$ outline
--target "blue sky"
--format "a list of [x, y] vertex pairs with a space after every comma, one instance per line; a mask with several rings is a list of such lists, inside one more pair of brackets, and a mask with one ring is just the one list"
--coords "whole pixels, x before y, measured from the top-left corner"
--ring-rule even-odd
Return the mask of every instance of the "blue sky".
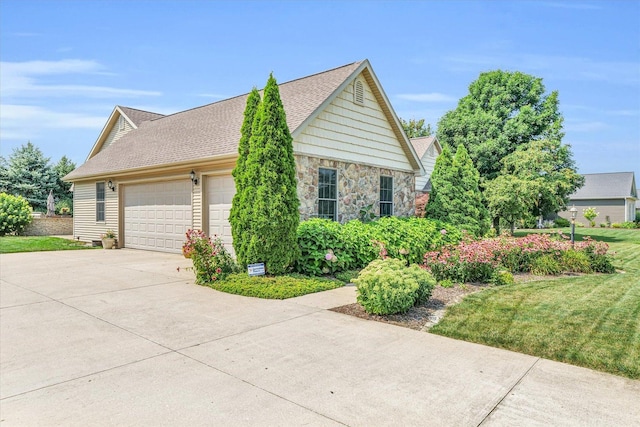
[[31, 140], [54, 162], [64, 155], [81, 165], [116, 104], [162, 113], [172, 113], [248, 92], [254, 85], [261, 88], [272, 70], [279, 83], [368, 58], [397, 114], [404, 119], [424, 118], [434, 126], [445, 112], [453, 108], [481, 72], [498, 69], [524, 72], [543, 78], [547, 91], [558, 90], [566, 135], [563, 141], [571, 145], [580, 173], [634, 171], [640, 180], [640, 0], [611, 1], [563, 0], [537, 1], [346, 1], [342, 2], [290, 1], [55, 1], [3, 0], [0, 5], [0, 153], [7, 158], [15, 148]]

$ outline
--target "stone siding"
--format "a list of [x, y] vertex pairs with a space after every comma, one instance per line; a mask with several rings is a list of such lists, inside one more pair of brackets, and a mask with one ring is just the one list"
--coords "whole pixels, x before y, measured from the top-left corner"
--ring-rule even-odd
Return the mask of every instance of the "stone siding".
[[316, 217], [318, 208], [318, 168], [329, 168], [337, 170], [337, 185], [338, 189], [337, 200], [338, 222], [344, 222], [358, 218], [360, 209], [369, 205], [373, 205], [375, 214], [379, 217], [379, 184], [381, 175], [393, 177], [394, 195], [394, 216], [410, 216], [415, 214], [415, 175], [411, 173], [359, 164], [317, 158], [308, 156], [296, 155], [296, 164], [298, 184], [298, 196], [300, 200], [300, 210], [301, 220]]
[[69, 216], [64, 216], [62, 217], [46, 217], [38, 218], [34, 217], [31, 223], [27, 226], [22, 234], [28, 236], [41, 236], [64, 235], [73, 235], [73, 217]]

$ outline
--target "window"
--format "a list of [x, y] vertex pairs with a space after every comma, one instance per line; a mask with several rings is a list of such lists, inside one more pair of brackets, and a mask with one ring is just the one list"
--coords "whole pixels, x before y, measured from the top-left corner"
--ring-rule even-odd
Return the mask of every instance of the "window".
[[354, 83], [354, 103], [361, 105], [364, 105], [364, 89], [363, 84], [360, 80], [356, 80]]
[[388, 176], [380, 176], [380, 217], [391, 216], [393, 215], [393, 178]]
[[330, 219], [336, 221], [337, 211], [336, 207], [337, 203], [337, 190], [336, 181], [337, 171], [333, 169], [326, 169], [320, 168], [319, 173], [318, 190], [319, 188], [318, 201], [318, 217]]
[[105, 221], [105, 182], [96, 182], [96, 221]]
[[125, 130], [125, 118], [122, 116], [120, 116], [119, 119], [119, 130]]

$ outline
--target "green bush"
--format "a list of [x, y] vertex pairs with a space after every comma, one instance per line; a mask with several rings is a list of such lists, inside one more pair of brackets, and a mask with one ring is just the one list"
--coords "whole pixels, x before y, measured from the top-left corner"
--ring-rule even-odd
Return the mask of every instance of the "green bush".
[[587, 253], [583, 251], [578, 251], [572, 249], [562, 252], [561, 261], [562, 270], [566, 272], [583, 273], [589, 273], [593, 272], [590, 259]]
[[336, 222], [324, 219], [312, 219], [302, 222], [297, 229], [298, 243], [301, 253], [294, 268], [297, 272], [310, 275], [333, 274], [342, 271], [363, 268], [383, 253], [384, 256], [402, 259], [409, 263], [421, 263], [426, 252], [440, 248], [445, 244], [458, 242], [461, 237], [460, 231], [454, 227], [440, 222], [423, 218], [408, 218], [387, 217], [367, 223], [355, 219], [343, 225]]
[[353, 281], [359, 274], [361, 270], [355, 269], [357, 270], [349, 270], [341, 272], [335, 273], [334, 277], [341, 282], [346, 284], [353, 283]]
[[491, 282], [496, 285], [500, 286], [514, 284], [515, 280], [513, 274], [506, 270], [496, 270], [492, 278]]
[[244, 273], [230, 274], [225, 279], [206, 284], [214, 289], [228, 293], [252, 297], [270, 299], [285, 299], [303, 295], [337, 288], [343, 286], [342, 282], [321, 278], [311, 278], [298, 275], [266, 276], [251, 277]]
[[58, 201], [55, 205], [55, 212], [58, 214], [73, 214], [73, 203], [72, 199], [68, 198], [66, 198]]
[[531, 273], [539, 275], [557, 275], [562, 273], [562, 267], [558, 261], [555, 256], [546, 254], [537, 257], [532, 261], [531, 266]]
[[559, 218], [554, 219], [554, 226], [559, 228], [568, 227], [570, 226], [570, 221], [567, 219], [561, 217], [557, 217]]
[[386, 314], [404, 313], [413, 306], [427, 301], [435, 284], [435, 280], [431, 274], [416, 265], [407, 268], [403, 260], [388, 258], [371, 262], [354, 281], [357, 286], [358, 293], [357, 300], [368, 313], [381, 315]]
[[15, 196], [5, 193], [0, 193], [0, 236], [3, 236], [9, 233], [15, 233], [20, 234], [24, 229], [32, 220], [31, 207], [25, 198], [21, 196]]

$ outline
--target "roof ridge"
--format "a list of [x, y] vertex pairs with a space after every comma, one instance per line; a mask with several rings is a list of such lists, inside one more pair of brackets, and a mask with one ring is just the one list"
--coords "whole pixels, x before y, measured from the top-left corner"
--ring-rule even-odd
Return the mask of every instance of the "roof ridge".
[[133, 107], [130, 107], [122, 105], [117, 105], [117, 107], [121, 108], [125, 108], [131, 110], [139, 111], [140, 112], [154, 114], [164, 116], [164, 114], [141, 109]]
[[590, 175], [599, 175], [618, 174], [632, 174], [635, 172], [631, 171], [626, 171], [624, 172], [608, 172], [596, 173], [582, 174], [583, 176]]
[[[153, 120], [156, 121], [174, 116], [202, 108], [208, 107], [212, 105], [233, 100], [239, 98], [243, 97], [248, 96], [250, 92], [247, 92], [242, 94], [219, 100], [203, 105], [197, 106], [170, 114], [165, 115], [164, 116]], [[364, 60], [360, 61], [356, 61], [340, 66], [336, 67], [309, 75], [301, 77], [281, 83], [277, 83], [279, 87], [288, 84], [301, 80], [317, 76], [323, 74], [335, 71], [339, 69], [347, 67], [364, 62]], [[259, 89], [260, 92], [264, 90], [264, 88]]]

